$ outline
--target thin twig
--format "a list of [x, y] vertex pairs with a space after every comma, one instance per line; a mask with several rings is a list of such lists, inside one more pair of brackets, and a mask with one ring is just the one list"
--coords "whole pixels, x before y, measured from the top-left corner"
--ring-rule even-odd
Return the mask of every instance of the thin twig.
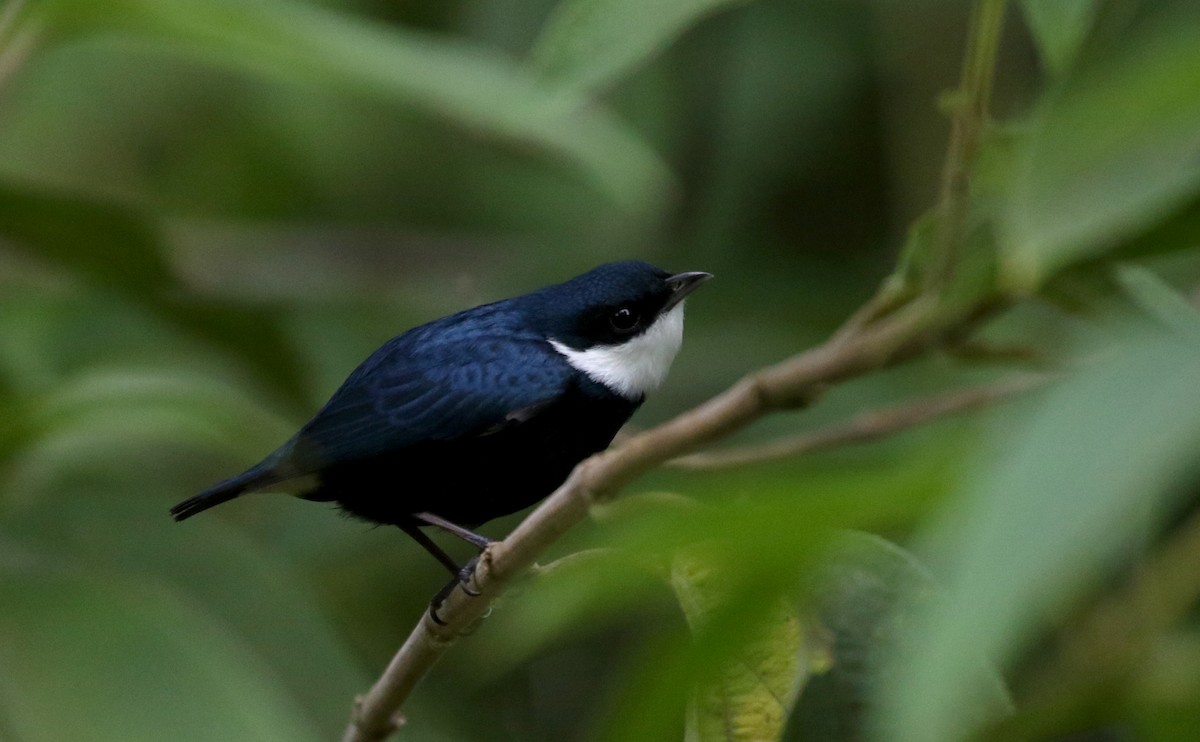
[[838, 343], [850, 338], [856, 334], [863, 328], [874, 322], [891, 310], [902, 304], [905, 298], [893, 279], [889, 277], [874, 295], [850, 315], [834, 333], [831, 337], [831, 342]]
[[586, 517], [592, 504], [609, 499], [642, 474], [668, 460], [733, 433], [768, 412], [802, 406], [818, 396], [828, 385], [892, 364], [926, 348], [962, 318], [948, 315], [932, 301], [917, 301], [856, 335], [836, 343], [827, 343], [746, 377], [712, 400], [657, 427], [632, 437], [623, 446], [595, 455], [577, 466], [568, 479], [504, 540], [491, 545], [481, 557], [474, 580], [479, 597], [471, 597], [459, 588], [451, 593], [438, 612], [445, 625], [438, 625], [425, 614], [372, 689], [356, 703], [353, 717], [343, 736], [343, 742], [362, 742], [382, 740], [395, 731], [400, 707], [447, 648], [482, 616], [508, 581], [532, 565], [548, 546]]
[[973, 6], [960, 84], [955, 93], [951, 119], [951, 135], [943, 168], [941, 190], [937, 206], [938, 224], [933, 266], [927, 277], [937, 285], [944, 285], [952, 278], [958, 266], [959, 253], [965, 241], [971, 202], [971, 176], [980, 145], [982, 132], [988, 120], [992, 84], [1007, 0], [978, 0]]
[[582, 564], [590, 564], [611, 557], [615, 553], [613, 549], [605, 547], [598, 547], [568, 554], [544, 565], [538, 563], [532, 564], [528, 571], [531, 575], [539, 578], [549, 576], [564, 570], [570, 570], [578, 568]]
[[959, 390], [884, 409], [864, 412], [846, 422], [824, 429], [799, 434], [756, 446], [749, 446], [720, 451], [698, 453], [678, 458], [666, 463], [668, 467], [689, 470], [714, 470], [795, 457], [818, 450], [846, 444], [873, 441], [899, 431], [935, 421], [945, 417], [993, 405], [1042, 386], [1048, 381], [1047, 377], [1031, 374], [1002, 382]]
[[885, 279], [875, 294], [848, 318], [833, 335], [834, 342], [840, 342], [881, 318], [917, 293], [949, 285], [954, 277], [969, 225], [968, 218], [972, 202], [971, 179], [983, 132], [988, 120], [991, 92], [1007, 0], [977, 0], [973, 6], [960, 81], [952, 96], [951, 133], [943, 166], [938, 200], [934, 208], [937, 217], [931, 264], [924, 268], [918, 281], [911, 281], [903, 268], [899, 268]]

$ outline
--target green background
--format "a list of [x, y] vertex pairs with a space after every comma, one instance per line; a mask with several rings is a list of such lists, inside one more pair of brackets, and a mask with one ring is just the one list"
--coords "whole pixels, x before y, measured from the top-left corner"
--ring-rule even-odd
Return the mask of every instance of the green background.
[[[935, 203], [949, 127], [940, 94], [957, 84], [970, 7], [950, 0], [661, 0], [111, 0], [8, 0], [0, 27], [0, 740], [330, 740], [444, 581], [439, 566], [401, 533], [341, 518], [331, 507], [269, 494], [243, 499], [181, 525], [167, 517], [168, 506], [259, 460], [304, 421], [363, 357], [394, 333], [450, 312], [564, 279], [604, 261], [631, 257], [717, 276], [689, 301], [686, 340], [668, 382], [633, 420], [642, 429], [703, 401], [750, 371], [820, 342], [891, 273], [910, 224]], [[407, 706], [406, 740], [679, 740], [692, 670], [736, 651], [741, 633], [736, 611], [695, 643], [668, 583], [643, 565], [688, 544], [710, 543], [747, 615], [781, 594], [796, 598], [834, 532], [865, 529], [913, 549], [952, 598], [912, 621], [921, 655], [906, 681], [864, 688], [879, 739], [953, 739], [972, 714], [959, 697], [983, 655], [995, 662], [1021, 705], [1039, 649], [1073, 639], [1074, 617], [1111, 594], [1188, 518], [1200, 425], [1199, 322], [1187, 299], [1200, 276], [1200, 17], [1189, 2], [1029, 2], [1009, 5], [971, 215], [986, 234], [988, 279], [1012, 306], [982, 330], [988, 343], [1033, 352], [1016, 370], [1064, 368], [1078, 374], [1039, 398], [897, 435], [879, 443], [714, 473], [656, 471], [629, 489], [681, 493], [713, 508], [697, 516], [651, 500], [575, 529], [547, 558], [598, 545], [633, 556], [545, 580], [512, 597], [435, 669]], [[1061, 704], [992, 734], [1032, 739], [1105, 728], [1147, 739], [1186, 739], [1200, 719], [1200, 662], [1200, 638], [1187, 601], [1164, 621], [1146, 620], [1144, 650], [1092, 684], [1085, 664]], [[738, 437], [750, 444], [940, 390], [1005, 377], [1015, 364], [932, 352], [906, 365], [836, 388], [812, 410], [767, 418]], [[481, 529], [498, 538], [517, 522], [511, 517]], [[805, 707], [805, 718], [865, 712]]]

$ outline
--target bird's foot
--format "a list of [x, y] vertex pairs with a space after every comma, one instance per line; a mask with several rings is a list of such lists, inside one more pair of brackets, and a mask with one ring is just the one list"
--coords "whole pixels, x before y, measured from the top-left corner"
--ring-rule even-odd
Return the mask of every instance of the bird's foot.
[[457, 577], [458, 581], [461, 586], [464, 593], [471, 597], [478, 597], [482, 593], [472, 586], [474, 577], [481, 555], [477, 555], [467, 562], [460, 570]]
[[472, 586], [474, 575], [481, 556], [476, 556], [469, 561], [460, 569], [455, 577], [442, 588], [438, 592], [431, 601], [429, 609], [430, 618], [438, 625], [445, 626], [446, 622], [438, 615], [438, 611], [453, 590], [457, 587], [461, 587], [464, 593], [470, 597], [479, 597], [482, 593]]
[[443, 601], [436, 596], [430, 603], [428, 610], [429, 617], [434, 623], [440, 626], [446, 626], [447, 622], [441, 619], [437, 612], [441, 608]]
[[440, 626], [444, 626], [448, 624], [439, 616], [438, 612], [453, 589], [460, 584], [459, 579], [456, 577], [439, 590], [432, 599], [429, 606], [429, 615], [432, 621]]

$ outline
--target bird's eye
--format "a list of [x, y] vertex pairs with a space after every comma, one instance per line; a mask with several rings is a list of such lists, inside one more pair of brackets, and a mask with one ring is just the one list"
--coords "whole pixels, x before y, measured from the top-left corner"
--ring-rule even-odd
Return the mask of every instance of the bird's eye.
[[635, 311], [627, 307], [620, 307], [610, 316], [609, 321], [612, 328], [616, 331], [622, 333], [626, 333], [635, 329], [638, 325], [640, 321], [640, 315]]

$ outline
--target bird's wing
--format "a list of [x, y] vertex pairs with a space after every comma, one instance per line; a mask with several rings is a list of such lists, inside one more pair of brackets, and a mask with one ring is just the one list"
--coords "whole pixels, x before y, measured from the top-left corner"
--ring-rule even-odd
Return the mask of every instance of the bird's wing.
[[382, 348], [350, 377], [321, 410], [281, 452], [281, 463], [290, 473], [310, 473], [330, 464], [363, 459], [428, 441], [450, 441], [487, 434], [528, 420], [549, 402], [565, 391], [570, 379], [570, 366], [543, 341], [531, 338], [472, 336], [434, 343], [402, 343]]

